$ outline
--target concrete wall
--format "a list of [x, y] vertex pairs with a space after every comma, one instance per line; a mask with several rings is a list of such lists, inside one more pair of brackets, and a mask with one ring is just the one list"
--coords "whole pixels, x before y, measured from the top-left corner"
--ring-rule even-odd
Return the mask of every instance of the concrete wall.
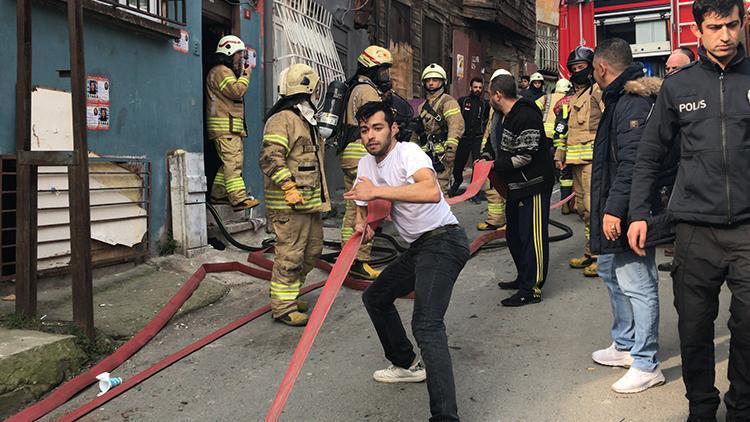
[[[202, 57], [193, 53], [195, 43], [201, 41], [201, 1], [187, 1], [187, 30], [190, 35], [190, 53], [184, 54], [174, 50], [170, 39], [140, 34], [133, 29], [115, 26], [110, 22], [85, 13], [84, 34], [86, 72], [110, 78], [111, 129], [107, 131], [88, 131], [89, 150], [98, 154], [121, 155], [145, 155], [152, 163], [151, 242], [160, 239], [166, 233], [168, 192], [166, 188], [167, 172], [165, 164], [167, 152], [179, 148], [191, 151], [203, 151]], [[69, 69], [68, 36], [64, 8], [33, 2], [33, 84], [69, 91], [71, 80], [59, 77], [57, 69]], [[15, 47], [16, 33], [15, 0], [0, 0], [0, 39], [5, 40], [5, 53], [0, 68], [0, 154], [13, 154], [15, 150]], [[245, 181], [252, 192], [260, 194], [262, 190], [262, 177], [257, 165], [262, 119], [262, 72], [259, 67], [252, 75], [250, 88], [246, 98], [249, 135], [245, 145]], [[250, 20], [242, 19], [241, 37], [262, 55], [262, 44], [260, 35], [261, 17], [254, 12]]]

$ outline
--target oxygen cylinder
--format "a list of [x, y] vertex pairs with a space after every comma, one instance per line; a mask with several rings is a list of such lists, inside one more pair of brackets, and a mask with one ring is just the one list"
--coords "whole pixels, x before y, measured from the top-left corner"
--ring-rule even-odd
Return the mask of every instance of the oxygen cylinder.
[[339, 121], [344, 118], [344, 109], [345, 105], [344, 100], [347, 90], [347, 86], [344, 81], [333, 80], [328, 86], [321, 110], [318, 117], [318, 129], [321, 136], [325, 139], [329, 139], [335, 135], [339, 127]]

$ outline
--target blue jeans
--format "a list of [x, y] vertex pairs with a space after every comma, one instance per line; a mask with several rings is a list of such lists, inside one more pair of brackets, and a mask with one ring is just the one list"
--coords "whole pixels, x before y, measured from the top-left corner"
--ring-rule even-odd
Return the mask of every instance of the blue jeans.
[[655, 370], [659, 362], [656, 356], [658, 349], [659, 304], [658, 293], [658, 273], [655, 261], [655, 248], [648, 248], [645, 257], [639, 257], [631, 251], [614, 254], [603, 254], [598, 257], [598, 273], [608, 288], [614, 319], [611, 332], [617, 351], [629, 351], [634, 360], [632, 367], [649, 372]]

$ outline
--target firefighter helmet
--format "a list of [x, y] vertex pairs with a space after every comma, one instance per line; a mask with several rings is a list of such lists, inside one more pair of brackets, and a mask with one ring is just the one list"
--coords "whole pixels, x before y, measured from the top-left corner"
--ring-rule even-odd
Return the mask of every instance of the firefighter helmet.
[[421, 80], [424, 81], [428, 79], [441, 79], [446, 82], [447, 76], [445, 69], [441, 66], [436, 63], [432, 63], [426, 67], [423, 71], [421, 76]]
[[578, 63], [583, 62], [590, 64], [589, 65], [593, 64], [594, 51], [590, 48], [583, 46], [577, 46], [574, 50], [570, 52], [566, 65], [568, 69], [572, 72], [571, 68], [574, 63]]
[[563, 79], [558, 80], [557, 84], [556, 82], [555, 92], [564, 94], [568, 92], [572, 87], [572, 83], [568, 80], [563, 78]]
[[530, 77], [530, 82], [539, 81], [544, 82], [544, 78], [542, 74], [538, 72], [534, 72]]
[[382, 47], [374, 45], [370, 45], [358, 56], [358, 63], [366, 68], [371, 68], [383, 65], [392, 65], [393, 61], [392, 55], [390, 51]]
[[490, 79], [491, 82], [495, 77], [502, 75], [512, 76], [512, 74], [508, 71], [505, 69], [497, 69], [492, 75]]
[[228, 35], [221, 38], [217, 46], [216, 53], [220, 53], [230, 57], [236, 53], [236, 52], [245, 50], [245, 45], [243, 41], [238, 37], [233, 35]]
[[307, 94], [312, 95], [318, 87], [320, 79], [317, 73], [309, 66], [305, 64], [297, 63], [290, 66], [281, 72], [279, 80], [279, 94], [282, 96], [291, 96], [297, 94]]

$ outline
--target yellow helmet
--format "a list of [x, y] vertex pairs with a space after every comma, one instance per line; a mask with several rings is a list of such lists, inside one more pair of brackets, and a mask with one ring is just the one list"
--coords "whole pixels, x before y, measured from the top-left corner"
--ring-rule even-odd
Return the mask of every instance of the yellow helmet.
[[445, 69], [441, 66], [436, 63], [432, 63], [425, 68], [422, 73], [421, 78], [422, 81], [433, 78], [438, 79], [442, 79], [443, 81], [447, 81], [447, 75]]
[[366, 48], [358, 57], [358, 62], [366, 68], [371, 68], [382, 65], [392, 65], [393, 61], [393, 57], [389, 50], [379, 46], [371, 45]]
[[233, 35], [228, 35], [221, 38], [217, 46], [216, 53], [224, 54], [231, 57], [233, 55], [237, 52], [245, 50], [245, 45], [243, 41], [238, 37]]
[[279, 94], [282, 96], [289, 96], [302, 93], [312, 95], [316, 90], [320, 81], [318, 74], [309, 66], [305, 64], [297, 63], [290, 66], [281, 72], [279, 80]]
[[542, 74], [538, 72], [536, 72], [532, 74], [530, 78], [530, 82], [539, 81], [540, 81], [544, 82], [544, 78]]

